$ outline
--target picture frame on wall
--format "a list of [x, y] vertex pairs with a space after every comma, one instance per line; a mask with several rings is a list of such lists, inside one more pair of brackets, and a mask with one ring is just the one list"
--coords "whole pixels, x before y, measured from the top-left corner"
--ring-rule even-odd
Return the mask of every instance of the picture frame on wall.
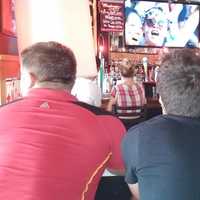
[[15, 0], [1, 0], [1, 31], [3, 34], [11, 36], [16, 36], [16, 28], [15, 11]]

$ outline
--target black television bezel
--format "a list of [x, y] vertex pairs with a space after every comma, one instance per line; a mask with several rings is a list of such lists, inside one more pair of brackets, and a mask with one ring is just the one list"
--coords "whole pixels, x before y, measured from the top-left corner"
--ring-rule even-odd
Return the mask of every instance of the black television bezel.
[[[157, 49], [162, 48], [188, 48], [195, 49], [200, 48], [200, 47], [184, 47], [176, 46], [178, 47], [163, 46], [159, 46], [143, 45], [128, 45], [126, 44], [125, 29], [126, 18], [125, 13], [125, 1], [127, 0], [124, 0], [124, 33], [123, 31], [124, 39], [124, 44], [125, 48], [131, 49], [140, 48], [159, 48]], [[170, 3], [175, 4], [191, 5], [195, 5], [199, 6], [199, 18], [198, 31], [199, 29], [198, 34], [198, 40], [200, 44], [200, 2], [191, 1], [189, 2], [181, 1], [175, 2], [177, 1], [173, 1]], [[169, 1], [163, 0], [164, 1], [160, 0], [157, 0], [159, 1], [155, 0], [154, 1], [152, 0], [135, 0], [135, 2], [139, 2], [141, 1], [146, 2], [144, 1], [148, 2], [163, 3], [169, 3]]]

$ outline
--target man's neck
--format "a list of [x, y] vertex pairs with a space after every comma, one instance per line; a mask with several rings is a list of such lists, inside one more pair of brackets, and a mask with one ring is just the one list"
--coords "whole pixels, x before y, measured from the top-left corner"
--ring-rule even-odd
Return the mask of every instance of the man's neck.
[[56, 82], [51, 82], [47, 81], [45, 82], [38, 82], [31, 88], [45, 88], [52, 89], [67, 90], [69, 92], [71, 92], [72, 87], [68, 85], [62, 83]]

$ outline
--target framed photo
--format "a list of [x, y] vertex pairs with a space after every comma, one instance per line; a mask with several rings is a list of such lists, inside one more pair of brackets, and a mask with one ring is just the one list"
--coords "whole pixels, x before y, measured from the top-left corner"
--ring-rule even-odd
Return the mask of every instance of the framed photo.
[[15, 11], [15, 0], [1, 0], [1, 31], [2, 33], [7, 35], [16, 36], [16, 28]]

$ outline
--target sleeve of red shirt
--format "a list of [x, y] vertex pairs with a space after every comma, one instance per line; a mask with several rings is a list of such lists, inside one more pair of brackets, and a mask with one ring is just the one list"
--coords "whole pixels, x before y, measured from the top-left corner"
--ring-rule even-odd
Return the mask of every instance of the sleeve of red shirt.
[[104, 123], [105, 128], [108, 130], [106, 132], [108, 135], [107, 139], [108, 138], [110, 145], [110, 149], [112, 154], [111, 159], [110, 159], [108, 164], [108, 168], [115, 170], [123, 170], [124, 168], [124, 163], [122, 159], [121, 148], [121, 143], [126, 130], [124, 126], [121, 121], [117, 118], [112, 116], [104, 116], [104, 118], [106, 121], [106, 123]]

